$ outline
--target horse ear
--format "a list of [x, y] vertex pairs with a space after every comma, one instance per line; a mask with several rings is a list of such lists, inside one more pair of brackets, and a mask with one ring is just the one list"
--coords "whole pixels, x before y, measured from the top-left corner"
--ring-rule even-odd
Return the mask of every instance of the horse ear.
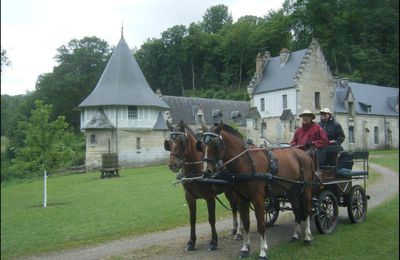
[[167, 126], [170, 131], [173, 131], [173, 127], [171, 123], [167, 120], [166, 121]]
[[180, 130], [181, 132], [185, 132], [185, 125], [183, 120], [180, 120], [179, 125]]
[[224, 126], [224, 124], [222, 120], [220, 122], [216, 127], [214, 133], [220, 134], [220, 133], [222, 130]]
[[201, 152], [203, 152], [202, 147], [202, 140], [201, 142], [200, 140], [196, 142], [196, 151]]
[[164, 148], [166, 151], [170, 151], [170, 144], [168, 140], [165, 140], [164, 143]]

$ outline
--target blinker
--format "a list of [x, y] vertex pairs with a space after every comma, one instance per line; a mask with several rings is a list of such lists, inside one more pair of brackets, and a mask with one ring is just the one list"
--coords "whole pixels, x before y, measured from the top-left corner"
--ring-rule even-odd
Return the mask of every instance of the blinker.
[[166, 151], [170, 151], [170, 145], [168, 140], [165, 140], [164, 143], [164, 148]]

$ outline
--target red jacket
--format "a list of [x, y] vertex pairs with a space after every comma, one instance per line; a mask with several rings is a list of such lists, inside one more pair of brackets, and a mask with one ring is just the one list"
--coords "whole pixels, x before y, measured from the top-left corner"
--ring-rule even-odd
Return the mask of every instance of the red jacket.
[[308, 124], [303, 124], [302, 127], [298, 128], [295, 133], [294, 136], [293, 140], [291, 141], [290, 145], [294, 146], [297, 145], [299, 146], [304, 145], [311, 144], [316, 148], [318, 149], [323, 148], [328, 145], [329, 141], [325, 132], [317, 123], [313, 122], [312, 122]]

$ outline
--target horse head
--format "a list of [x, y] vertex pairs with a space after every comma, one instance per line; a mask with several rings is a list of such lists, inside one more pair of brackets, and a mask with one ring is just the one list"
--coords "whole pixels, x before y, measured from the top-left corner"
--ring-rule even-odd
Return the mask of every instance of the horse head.
[[[193, 163], [200, 160], [200, 155], [195, 150], [195, 146], [197, 140], [192, 130], [181, 120], [174, 128], [167, 120], [167, 125], [170, 131], [169, 137], [164, 141], [164, 149], [170, 152], [170, 154], [168, 162], [168, 166], [172, 172], [177, 172], [184, 167], [189, 168], [194, 168]], [[189, 171], [184, 171], [183, 174], [187, 173]], [[190, 171], [194, 171], [193, 169]]]
[[210, 129], [203, 129], [203, 139], [197, 142], [196, 147], [198, 151], [203, 153], [202, 171], [204, 175], [210, 177], [214, 177], [222, 170], [223, 164], [223, 160], [225, 156], [226, 151], [223, 139], [222, 140], [221, 132], [225, 126], [222, 121]]

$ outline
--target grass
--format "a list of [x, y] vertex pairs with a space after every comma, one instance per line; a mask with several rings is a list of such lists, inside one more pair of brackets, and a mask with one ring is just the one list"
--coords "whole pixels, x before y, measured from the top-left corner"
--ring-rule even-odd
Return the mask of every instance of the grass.
[[[367, 218], [365, 222], [360, 224], [351, 224], [350, 221], [340, 223], [334, 232], [328, 235], [314, 234], [313, 246], [309, 247], [304, 246], [302, 242], [291, 244], [287, 243], [270, 249], [269, 254], [270, 259], [353, 259], [399, 259], [399, 198], [397, 193], [395, 198], [368, 212]], [[252, 255], [252, 259], [257, 259], [258, 255]]]
[[[171, 184], [176, 178], [165, 166], [157, 166], [120, 171], [121, 178], [100, 179], [100, 172], [75, 175], [57, 176], [48, 178], [48, 195], [47, 208], [42, 208], [43, 192], [43, 181], [35, 181], [2, 185], [1, 194], [1, 259], [7, 259], [13, 257], [69, 248], [115, 239], [131, 235], [138, 235], [150, 232], [170, 229], [179, 226], [188, 225], [189, 221], [187, 208], [181, 186], [176, 187]], [[206, 204], [204, 200], [198, 200], [198, 222], [207, 220]], [[217, 217], [223, 217], [230, 215], [228, 211], [217, 205]]]
[[[56, 175], [48, 178], [48, 208], [42, 208], [43, 192], [43, 181], [39, 179], [6, 182], [1, 184], [1, 259], [8, 259], [20, 256], [32, 255], [49, 251], [60, 250], [107, 241], [133, 235], [138, 235], [151, 232], [170, 229], [179, 226], [189, 225], [188, 212], [181, 185], [174, 187], [175, 176], [164, 166], [149, 167], [123, 170], [120, 178], [100, 179], [100, 172], [70, 175]], [[314, 258], [309, 252], [321, 246], [321, 255], [330, 256], [324, 252], [331, 244], [351, 247], [355, 251], [360, 251], [361, 257], [369, 259], [370, 254], [366, 247], [376, 250], [375, 255], [385, 250], [392, 252], [390, 247], [385, 244], [398, 245], [398, 197], [396, 202], [390, 202], [389, 206], [383, 208], [385, 213], [381, 216], [380, 209], [369, 212], [367, 221], [360, 225], [340, 224], [334, 233], [327, 236], [317, 235], [312, 250], [303, 248], [299, 245], [287, 245], [292, 252], [300, 252], [299, 257], [294, 253], [282, 254], [290, 259], [295, 255], [297, 259]], [[207, 212], [204, 200], [199, 200], [197, 222], [207, 221]], [[223, 218], [231, 214], [221, 206], [217, 206], [217, 218]], [[389, 159], [388, 167], [398, 171], [398, 156]], [[280, 260], [281, 252], [276, 248], [271, 251], [271, 258]], [[369, 183], [379, 180], [379, 174], [371, 172]], [[364, 226], [368, 229], [359, 234], [355, 232]], [[352, 241], [357, 241], [361, 246], [353, 248]], [[391, 229], [397, 234], [395, 239], [387, 229]], [[355, 255], [348, 249], [347, 256]], [[377, 248], [376, 244], [381, 247], [382, 242], [386, 248]], [[379, 164], [382, 158], [375, 158]], [[335, 246], [338, 252], [341, 246]], [[225, 197], [221, 196], [226, 205]], [[398, 259], [398, 246], [396, 251]]]

